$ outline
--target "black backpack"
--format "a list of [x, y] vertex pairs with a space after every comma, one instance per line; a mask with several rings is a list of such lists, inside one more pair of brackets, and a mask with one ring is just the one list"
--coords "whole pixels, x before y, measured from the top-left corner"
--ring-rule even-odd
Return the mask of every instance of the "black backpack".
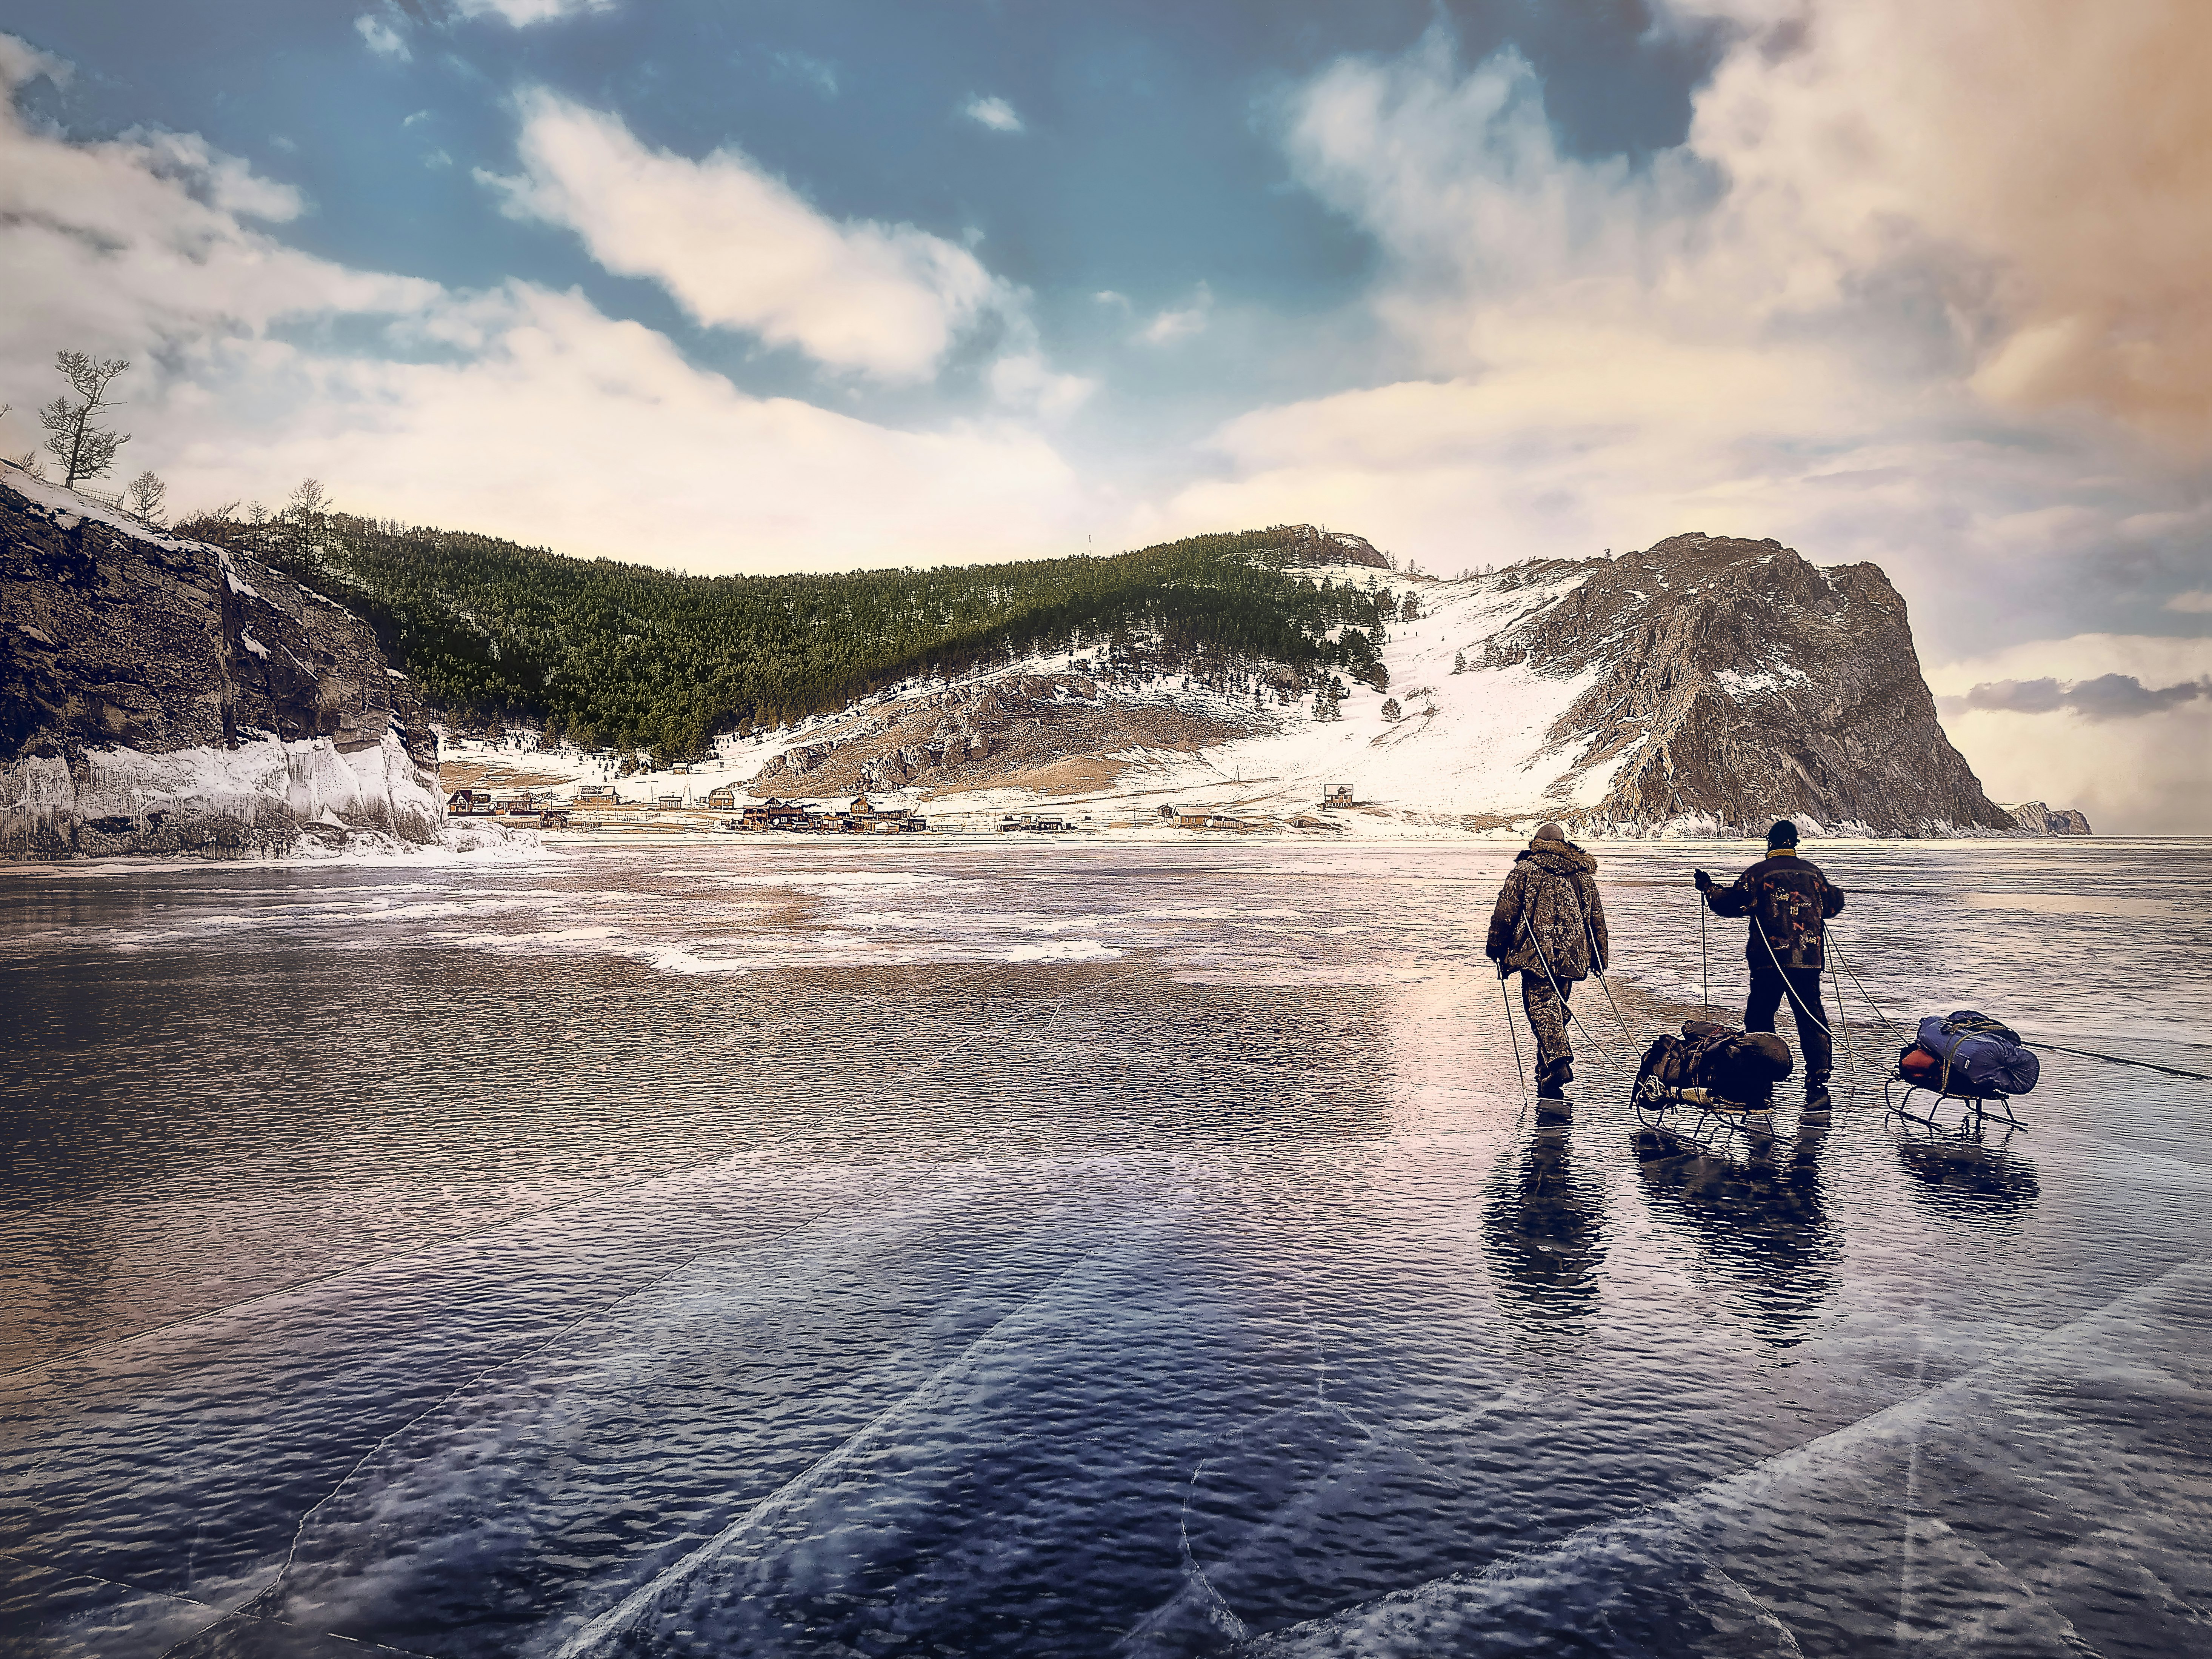
[[1787, 1044], [1771, 1033], [1745, 1031], [1700, 1020], [1685, 1022], [1681, 1038], [1664, 1035], [1654, 1040], [1643, 1058], [1637, 1085], [1639, 1096], [1646, 1091], [1647, 1079], [1666, 1091], [1702, 1090], [1723, 1100], [1749, 1107], [1770, 1103], [1773, 1085], [1790, 1076], [1795, 1064]]

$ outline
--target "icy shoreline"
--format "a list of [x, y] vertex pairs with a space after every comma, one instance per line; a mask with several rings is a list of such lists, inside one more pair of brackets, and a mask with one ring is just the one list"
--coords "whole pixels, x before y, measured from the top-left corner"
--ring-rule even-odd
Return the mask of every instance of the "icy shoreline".
[[535, 837], [496, 825], [447, 819], [434, 773], [410, 757], [395, 733], [370, 744], [343, 746], [324, 736], [287, 742], [265, 735], [230, 749], [203, 746], [150, 754], [120, 746], [63, 755], [27, 756], [0, 764], [0, 858], [17, 862], [187, 857], [212, 860], [388, 856], [435, 851], [453, 854], [536, 845]]

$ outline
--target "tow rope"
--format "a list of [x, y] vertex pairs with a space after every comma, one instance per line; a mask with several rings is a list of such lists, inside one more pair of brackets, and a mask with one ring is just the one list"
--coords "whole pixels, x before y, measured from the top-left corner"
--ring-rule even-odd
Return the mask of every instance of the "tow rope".
[[2022, 1040], [2022, 1046], [2053, 1052], [2099, 1059], [2112, 1063], [2141, 1067], [2191, 1080], [2212, 1082], [2212, 1076], [2133, 1059], [2055, 1045], [2032, 1042]]
[[[2138, 1067], [2191, 1080], [2212, 1082], [2212, 1076], [2136, 1059], [2057, 1045], [2029, 1042], [2022, 1038], [2021, 1046], [2051, 1052], [2101, 1060], [2111, 1063]], [[1877, 1019], [1893, 1036], [1899, 1035], [1899, 1029], [1883, 1015], [1838, 948], [1838, 956]], [[1833, 930], [1827, 931], [1831, 943], [1834, 942]]]

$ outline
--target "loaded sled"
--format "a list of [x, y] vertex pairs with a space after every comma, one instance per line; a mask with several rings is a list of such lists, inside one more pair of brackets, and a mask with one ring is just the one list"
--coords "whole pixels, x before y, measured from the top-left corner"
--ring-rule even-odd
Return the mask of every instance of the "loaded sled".
[[[1920, 1020], [1915, 1042], [1901, 1048], [1897, 1066], [1883, 1086], [1886, 1114], [1931, 1129], [1960, 1134], [1978, 1133], [1986, 1121], [1996, 1121], [2010, 1128], [2025, 1128], [2012, 1109], [2012, 1097], [2031, 1091], [2039, 1079], [2039, 1061], [2011, 1030], [1978, 1012], [1960, 1010], [1948, 1016], [1931, 1015]], [[1955, 1116], [1946, 1113], [1947, 1105], [1957, 1107]]]
[[1650, 1156], [1669, 1157], [1696, 1151], [1727, 1156], [1741, 1143], [1747, 1148], [1772, 1137], [1772, 1086], [1790, 1076], [1794, 1063], [1786, 1043], [1770, 1033], [1746, 1032], [1698, 1019], [1684, 1023], [1681, 1036], [1661, 1036], [1644, 1052], [1632, 1098], [1641, 1129], [1638, 1148]]

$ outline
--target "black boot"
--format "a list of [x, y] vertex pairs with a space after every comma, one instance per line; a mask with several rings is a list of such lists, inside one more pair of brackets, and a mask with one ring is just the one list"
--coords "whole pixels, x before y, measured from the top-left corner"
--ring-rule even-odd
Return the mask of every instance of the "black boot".
[[1807, 1115], [1823, 1116], [1829, 1115], [1832, 1109], [1832, 1100], [1825, 1078], [1808, 1078], [1803, 1109]]
[[1567, 1060], [1558, 1060], [1540, 1068], [1537, 1093], [1539, 1100], [1565, 1100], [1565, 1085], [1571, 1081], [1573, 1077], [1571, 1062]]

